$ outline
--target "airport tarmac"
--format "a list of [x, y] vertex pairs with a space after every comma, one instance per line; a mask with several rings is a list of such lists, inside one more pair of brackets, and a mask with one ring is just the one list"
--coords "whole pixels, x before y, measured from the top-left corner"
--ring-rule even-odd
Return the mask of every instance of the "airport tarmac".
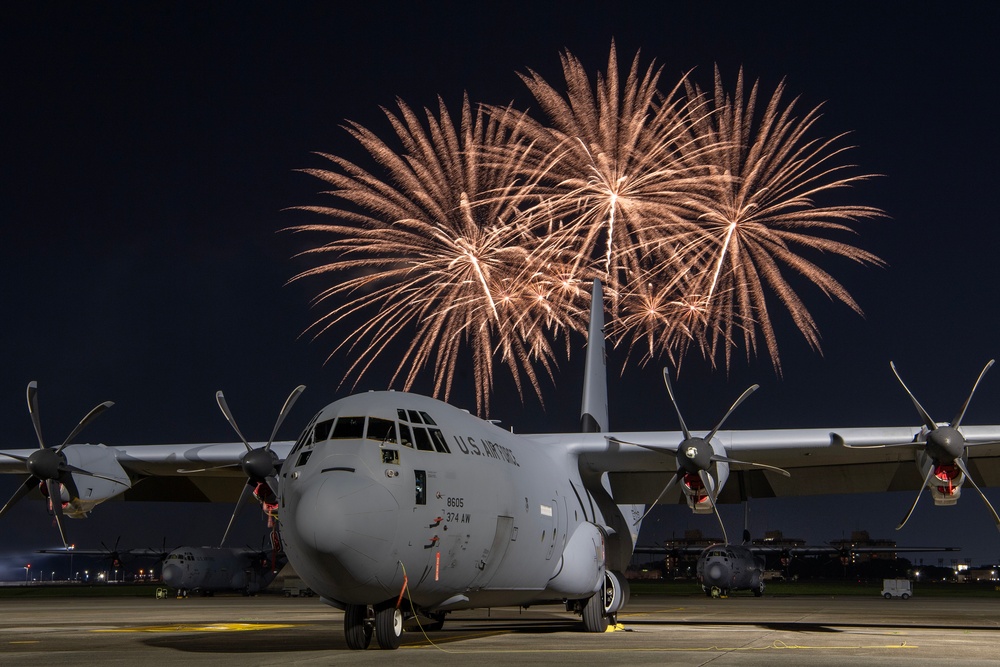
[[603, 634], [577, 632], [579, 618], [554, 607], [462, 611], [450, 615], [443, 630], [425, 635], [418, 629], [404, 633], [402, 648], [394, 652], [378, 650], [375, 640], [368, 651], [348, 651], [342, 636], [342, 613], [319, 602], [317, 598], [229, 597], [175, 599], [113, 598], [0, 599], [0, 665], [49, 664], [96, 665], [227, 665], [430, 664], [578, 664], [763, 665], [784, 664], [807, 665], [908, 665], [925, 664], [1000, 665], [1000, 593], [997, 598], [912, 598], [907, 601], [849, 597], [734, 597], [716, 600], [700, 597], [635, 596], [620, 620], [625, 629]]

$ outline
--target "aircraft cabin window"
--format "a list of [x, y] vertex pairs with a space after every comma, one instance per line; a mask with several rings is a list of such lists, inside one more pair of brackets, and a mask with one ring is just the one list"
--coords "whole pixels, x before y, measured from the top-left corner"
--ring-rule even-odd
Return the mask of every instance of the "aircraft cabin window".
[[367, 429], [367, 439], [377, 441], [383, 444], [396, 444], [396, 425], [394, 421], [384, 419], [375, 417], [369, 417]]
[[301, 453], [298, 458], [295, 465], [297, 467], [305, 465], [307, 463], [313, 452], [313, 450], [306, 450]]
[[426, 505], [426, 471], [420, 470], [414, 470], [415, 482], [415, 503], [419, 505]]
[[434, 451], [434, 448], [432, 444], [426, 428], [414, 426], [412, 430], [418, 450], [425, 451]]
[[433, 428], [428, 429], [435, 448], [438, 452], [445, 453], [450, 453], [450, 450], [442, 433], [439, 429]]
[[365, 417], [344, 416], [338, 418], [330, 436], [330, 440], [341, 439], [361, 439], [364, 433]]

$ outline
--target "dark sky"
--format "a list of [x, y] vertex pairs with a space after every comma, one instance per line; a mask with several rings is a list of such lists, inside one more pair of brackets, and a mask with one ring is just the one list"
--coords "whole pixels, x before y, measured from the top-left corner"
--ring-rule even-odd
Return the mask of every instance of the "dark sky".
[[[902, 12], [860, 4], [618, 2], [396, 3], [302, 3], [292, 10], [279, 3], [21, 3], [0, 8], [0, 66], [2, 70], [0, 300], [0, 447], [36, 446], [23, 395], [27, 381], [38, 380], [46, 437], [58, 442], [91, 406], [109, 398], [118, 404], [81, 438], [108, 444], [228, 441], [234, 439], [212, 397], [221, 388], [248, 438], [265, 439], [283, 399], [297, 383], [309, 386], [281, 435], [291, 439], [312, 413], [349, 390], [338, 387], [347, 361], [343, 355], [324, 363], [336, 337], [313, 341], [301, 334], [313, 320], [310, 285], [285, 283], [306, 264], [292, 258], [307, 241], [278, 230], [310, 219], [290, 206], [324, 203], [319, 182], [295, 170], [326, 165], [313, 150], [361, 158], [341, 125], [347, 118], [389, 136], [379, 105], [435, 106], [438, 94], [455, 110], [466, 90], [473, 102], [531, 104], [517, 73], [532, 68], [554, 83], [561, 80], [558, 54], [567, 48], [595, 72], [605, 67], [612, 38], [625, 62], [640, 48], [644, 64], [655, 58], [670, 85], [687, 70], [705, 87], [716, 63], [730, 82], [741, 66], [769, 92], [783, 77], [804, 110], [823, 103], [822, 136], [848, 131], [860, 171], [885, 175], [849, 192], [850, 202], [881, 207], [892, 219], [862, 224], [859, 244], [886, 259], [887, 269], [859, 269], [833, 260], [828, 267], [862, 304], [863, 318], [816, 292], [804, 294], [823, 332], [823, 354], [812, 352], [787, 320], [777, 322], [785, 374], [777, 379], [767, 359], [739, 360], [729, 374], [692, 359], [676, 385], [688, 425], [706, 431], [747, 384], [763, 385], [728, 424], [733, 428], [915, 425], [917, 416], [887, 367], [891, 359], [933, 417], [945, 421], [954, 415], [983, 364], [997, 354], [998, 285], [994, 266], [1000, 233], [993, 197], [1000, 146], [995, 78], [1000, 7], [953, 3], [910, 5]], [[1000, 560], [1000, 539], [979, 499], [967, 488], [957, 508], [935, 508], [927, 497], [902, 533], [892, 530], [912, 500], [912, 493], [755, 502], [752, 531], [778, 528], [817, 543], [860, 528], [907, 543], [957, 545], [975, 562]], [[185, 542], [212, 543], [224, 526], [229, 507], [108, 504], [87, 521], [68, 525], [79, 544]], [[579, 416], [579, 354], [545, 390], [547, 407], [500, 398], [493, 412], [521, 432], [574, 430]], [[657, 365], [611, 378], [612, 428], [675, 429]], [[24, 502], [0, 523], [7, 550], [50, 546], [58, 539], [38, 502]], [[654, 514], [648, 540], [695, 527], [715, 533], [714, 521], [671, 507]], [[967, 424], [1000, 421], [1000, 377], [987, 376], [967, 416]], [[385, 388], [390, 374], [379, 369], [357, 388]], [[254, 517], [246, 516], [243, 539], [254, 542], [261, 531]], [[734, 533], [741, 516], [733, 507], [725, 513]], [[4, 498], [17, 486], [9, 477], [0, 481]], [[472, 396], [461, 395], [453, 402], [474, 409]]]

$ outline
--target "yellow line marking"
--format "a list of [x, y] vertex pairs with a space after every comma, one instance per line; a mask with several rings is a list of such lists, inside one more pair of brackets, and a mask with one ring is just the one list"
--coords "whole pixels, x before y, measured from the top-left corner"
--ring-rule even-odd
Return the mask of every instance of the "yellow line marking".
[[142, 626], [94, 630], [93, 632], [113, 633], [124, 632], [232, 632], [278, 629], [295, 627], [294, 624], [235, 623], [234, 623], [215, 623], [211, 624], [185, 624]]

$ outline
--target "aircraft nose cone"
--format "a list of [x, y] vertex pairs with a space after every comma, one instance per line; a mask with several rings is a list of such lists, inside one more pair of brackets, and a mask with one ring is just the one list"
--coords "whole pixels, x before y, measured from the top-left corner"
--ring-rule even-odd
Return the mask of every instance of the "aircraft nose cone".
[[723, 563], [717, 562], [711, 562], [706, 565], [705, 573], [706, 583], [713, 585], [717, 585], [725, 582], [728, 577], [728, 569]]
[[325, 474], [322, 480], [299, 500], [295, 513], [295, 522], [304, 544], [317, 552], [333, 556], [350, 569], [352, 564], [362, 568], [370, 567], [372, 562], [381, 561], [390, 552], [395, 540], [398, 504], [389, 490], [367, 477], [353, 472], [335, 471]]
[[172, 564], [166, 564], [162, 569], [161, 577], [164, 583], [168, 586], [176, 588], [180, 586], [183, 576], [183, 571], [178, 565]]

